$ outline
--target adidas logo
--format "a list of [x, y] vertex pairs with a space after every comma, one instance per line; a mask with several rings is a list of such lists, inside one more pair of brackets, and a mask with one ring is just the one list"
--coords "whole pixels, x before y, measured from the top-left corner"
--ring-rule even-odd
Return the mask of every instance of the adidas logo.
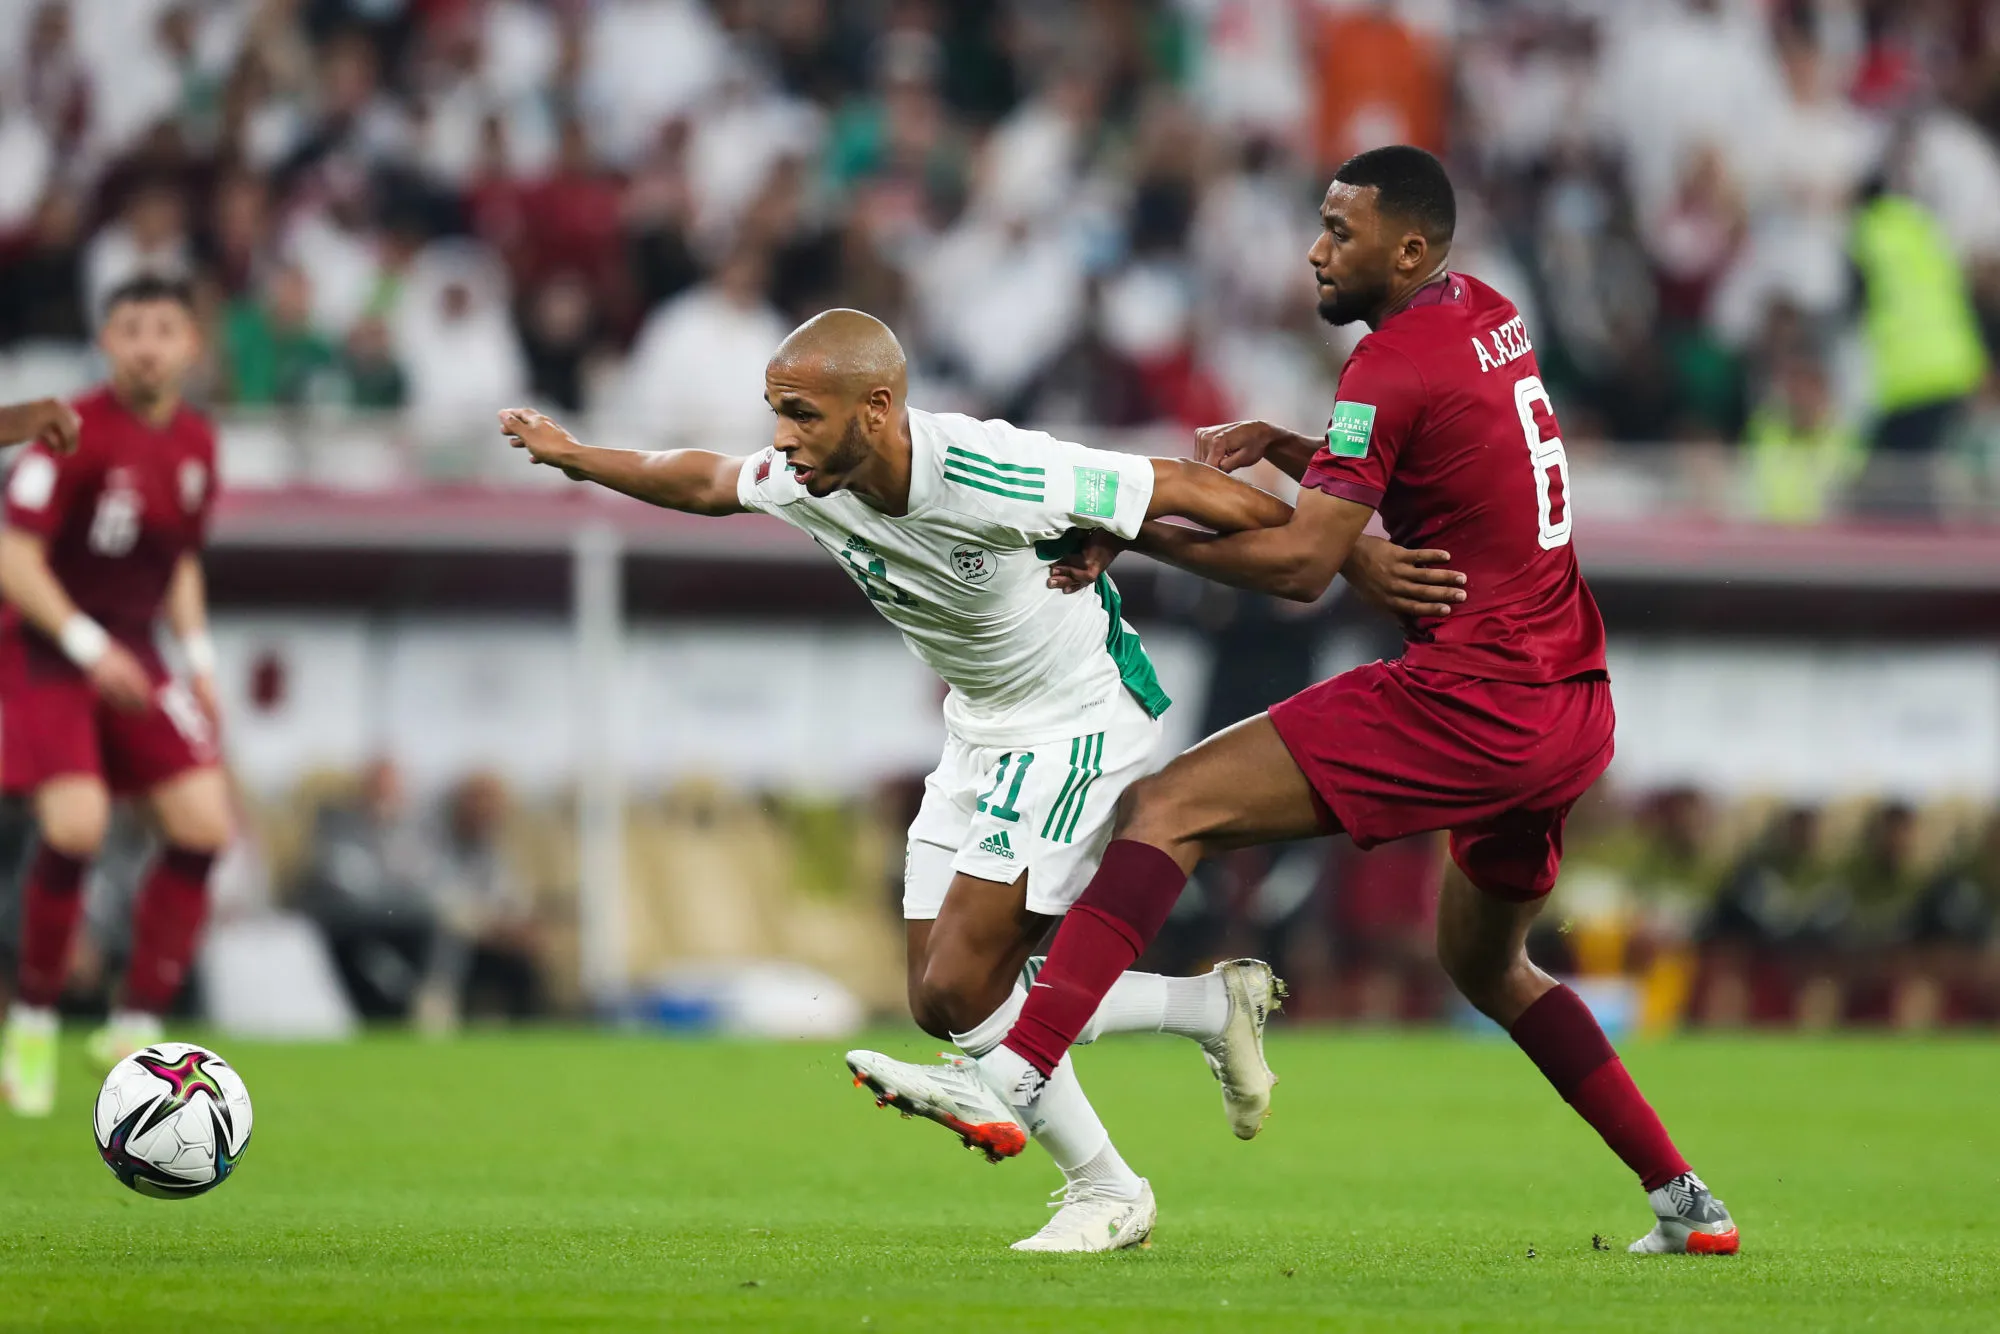
[[1003, 830], [988, 837], [978, 845], [979, 850], [1011, 860], [1015, 855], [1011, 847], [1007, 832]]

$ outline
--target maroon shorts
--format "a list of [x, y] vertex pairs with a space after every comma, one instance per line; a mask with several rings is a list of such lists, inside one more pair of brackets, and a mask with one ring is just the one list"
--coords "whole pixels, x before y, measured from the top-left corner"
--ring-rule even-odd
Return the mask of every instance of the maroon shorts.
[[11, 795], [29, 793], [58, 776], [88, 775], [101, 777], [115, 794], [146, 792], [188, 770], [216, 763], [217, 754], [209, 721], [186, 687], [158, 673], [152, 705], [143, 711], [125, 712], [102, 700], [88, 680], [80, 676], [37, 677], [18, 672], [0, 684], [0, 789]]
[[1500, 682], [1377, 661], [1315, 685], [1270, 709], [1271, 722], [1327, 810], [1329, 827], [1346, 831], [1362, 849], [1427, 831], [1449, 829], [1451, 855], [1474, 885], [1501, 898], [1526, 901], [1550, 892], [1561, 859], [1563, 822], [1571, 806], [1608, 766], [1613, 752], [1614, 716], [1608, 680], [1587, 678], [1542, 685]]

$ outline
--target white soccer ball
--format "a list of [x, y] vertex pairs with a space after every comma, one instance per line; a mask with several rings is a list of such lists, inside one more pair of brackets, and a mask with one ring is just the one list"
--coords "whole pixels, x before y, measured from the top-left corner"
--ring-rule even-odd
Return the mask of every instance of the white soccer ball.
[[152, 1045], [117, 1063], [107, 1076], [94, 1106], [94, 1133], [103, 1160], [124, 1186], [154, 1198], [186, 1198], [209, 1191], [229, 1176], [246, 1149], [252, 1130], [252, 1106], [242, 1078], [217, 1054], [194, 1044], [171, 1042]]

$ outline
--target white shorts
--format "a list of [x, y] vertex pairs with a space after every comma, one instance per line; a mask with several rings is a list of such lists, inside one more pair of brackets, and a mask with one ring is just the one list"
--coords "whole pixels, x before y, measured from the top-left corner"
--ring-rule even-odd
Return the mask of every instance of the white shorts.
[[927, 777], [921, 807], [908, 832], [903, 905], [906, 920], [936, 919], [955, 873], [1010, 884], [1027, 872], [1026, 905], [1030, 911], [1051, 916], [1064, 914], [1087, 885], [1109, 841], [1119, 800], [1125, 788], [1157, 767], [1162, 725], [1122, 690], [1107, 707], [1089, 711], [1103, 716], [1100, 730], [1020, 749], [972, 745], [950, 735], [938, 767]]

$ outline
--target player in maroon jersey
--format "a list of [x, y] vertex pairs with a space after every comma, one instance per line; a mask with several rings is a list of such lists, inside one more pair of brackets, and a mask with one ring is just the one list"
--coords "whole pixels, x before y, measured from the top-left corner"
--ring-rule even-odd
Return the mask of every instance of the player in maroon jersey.
[[[230, 837], [230, 807], [215, 748], [214, 650], [208, 636], [200, 551], [214, 496], [214, 438], [209, 424], [181, 400], [181, 385], [199, 353], [199, 336], [185, 288], [143, 277], [116, 290], [108, 300], [99, 342], [111, 370], [110, 384], [76, 401], [75, 451], [64, 454], [45, 437], [22, 454], [7, 480], [0, 571], [0, 788], [30, 800], [41, 843], [24, 882], [17, 988], [0, 1051], [0, 1084], [17, 1113], [46, 1116], [54, 1098], [56, 1009], [82, 899], [84, 875], [101, 844], [113, 795], [143, 798], [165, 844], [138, 894], [132, 952], [113, 1020], [91, 1043], [94, 1055], [108, 1062], [153, 1041], [190, 962], [205, 909], [209, 868]], [[154, 624], [163, 611], [192, 673], [188, 686], [170, 676], [153, 642]]]
[[1633, 1251], [1735, 1253], [1738, 1229], [1679, 1153], [1581, 999], [1529, 962], [1524, 939], [1557, 875], [1565, 814], [1611, 760], [1613, 723], [1601, 619], [1571, 549], [1567, 462], [1531, 342], [1515, 307], [1489, 286], [1446, 268], [1456, 206], [1443, 166], [1423, 150], [1399, 146], [1362, 153], [1339, 169], [1322, 205], [1322, 232], [1309, 253], [1324, 320], [1371, 326], [1344, 368], [1327, 433], [1317, 440], [1254, 421], [1203, 432], [1200, 457], [1229, 469], [1267, 457], [1305, 484], [1285, 525], [1221, 536], [1150, 523], [1137, 544], [1178, 566], [1223, 582], [1309, 602], [1323, 593], [1375, 512], [1400, 546], [1443, 550], [1467, 579], [1463, 601], [1443, 615], [1406, 622], [1406, 656], [1348, 671], [1211, 738], [1128, 790], [1126, 808], [1096, 876], [1066, 919], [1006, 1044], [980, 1064], [1019, 1118], [1031, 1119], [1038, 1089], [1115, 978], [1152, 940], [1196, 863], [1210, 852], [1344, 829], [1360, 847], [1443, 828], [1466, 881], [1442, 892], [1436, 937], [1441, 962], [1467, 1000], [1506, 1029], [1560, 1093], [1642, 1180], [1658, 1223]]

